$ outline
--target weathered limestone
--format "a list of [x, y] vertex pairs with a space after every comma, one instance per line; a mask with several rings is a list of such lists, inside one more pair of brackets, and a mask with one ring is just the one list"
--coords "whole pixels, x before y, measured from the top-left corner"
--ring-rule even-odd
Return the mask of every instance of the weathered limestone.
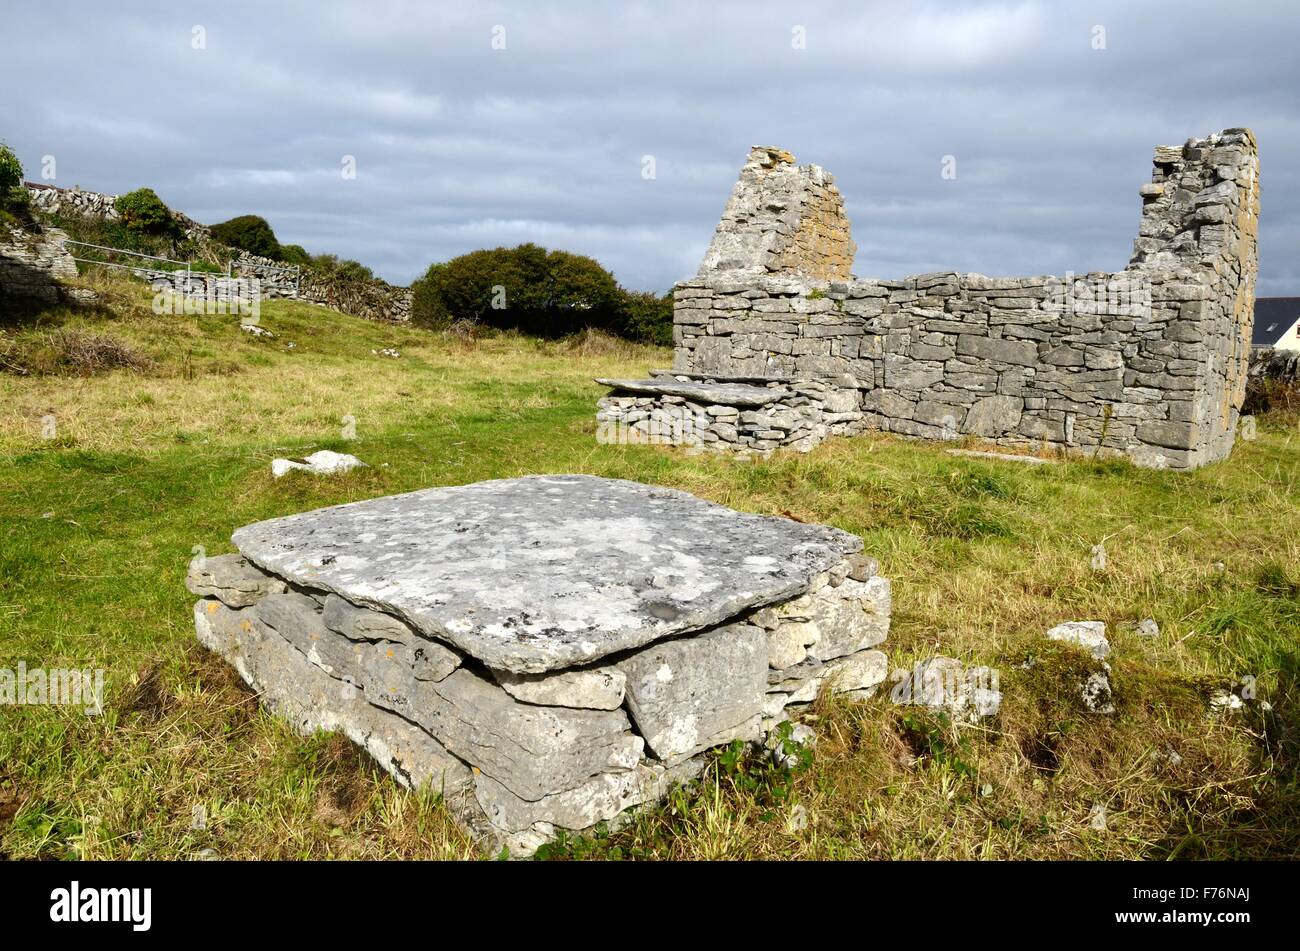
[[197, 561], [190, 573], [200, 640], [227, 658], [273, 710], [303, 730], [342, 729], [406, 785], [439, 784], [458, 818], [494, 847], [525, 855], [562, 829], [581, 830], [664, 795], [671, 784], [699, 773], [706, 750], [737, 740], [754, 740], [826, 688], [861, 697], [885, 678], [885, 655], [875, 649], [889, 629], [889, 587], [853, 537], [832, 528], [734, 512], [681, 492], [587, 476], [547, 476], [433, 489], [253, 524], [234, 533], [240, 554]]
[[585, 476], [537, 476], [408, 493], [276, 519], [237, 529], [233, 540], [248, 560], [293, 584], [321, 589], [399, 617], [420, 633], [455, 646], [493, 668], [522, 673], [538, 673], [576, 666], [668, 636], [719, 624], [744, 610], [797, 595], [820, 572], [861, 546], [856, 538], [827, 527], [737, 513], [680, 491]]
[[549, 674], [517, 674], [506, 671], [492, 671], [497, 682], [508, 694], [519, 700], [534, 704], [601, 710], [616, 710], [622, 705], [625, 694], [627, 678], [623, 671], [609, 666], [592, 667]]
[[200, 556], [191, 562], [186, 579], [188, 590], [201, 597], [213, 597], [234, 608], [247, 607], [269, 594], [283, 593], [287, 588], [284, 582], [270, 577], [247, 562], [242, 556], [233, 554], [210, 557]]
[[816, 165], [796, 166], [792, 154], [772, 147], [753, 146], [700, 268], [700, 274], [798, 274], [827, 279], [847, 279], [856, 249], [850, 237], [850, 227], [840, 194], [832, 176]]
[[1124, 271], [1060, 277], [1003, 277], [941, 272], [892, 280], [856, 279], [839, 266], [841, 251], [830, 252], [826, 261], [782, 252], [794, 224], [762, 204], [766, 190], [795, 179], [794, 166], [765, 149], [752, 153], [700, 272], [674, 289], [674, 375], [680, 380], [733, 381], [757, 377], [770, 389], [795, 390], [814, 382], [855, 393], [838, 428], [820, 417], [795, 421], [798, 438], [778, 427], [737, 440], [715, 409], [729, 404], [718, 387], [711, 394], [649, 393], [618, 380], [600, 407], [599, 422], [651, 438], [603, 441], [650, 441], [717, 449], [810, 448], [828, 436], [874, 429], [944, 441], [971, 438], [1017, 448], [1127, 458], [1142, 466], [1184, 469], [1222, 458], [1231, 451], [1245, 388], [1253, 312], [1259, 196], [1257, 147], [1249, 130], [1230, 129], [1176, 148], [1157, 147], [1152, 184], [1142, 187], [1143, 213], [1132, 262]]
[[613, 392], [598, 402], [597, 441], [606, 444], [651, 444], [678, 445], [701, 451], [723, 451], [764, 456], [779, 448], [807, 451], [831, 434], [849, 435], [864, 431], [865, 421], [858, 388], [833, 381], [770, 382], [765, 385], [695, 379], [689, 374], [662, 375], [648, 380], [596, 380], [613, 388]]
[[95, 295], [91, 290], [69, 287], [63, 282], [78, 275], [76, 264], [64, 244], [68, 236], [58, 229], [50, 228], [33, 234], [16, 228], [2, 228], [0, 232], [0, 307], [8, 302], [83, 303], [93, 300]]
[[1069, 643], [1088, 651], [1094, 658], [1101, 660], [1109, 656], [1111, 649], [1106, 633], [1106, 624], [1100, 621], [1070, 621], [1058, 625], [1045, 632], [1049, 639]]
[[995, 715], [1000, 708], [1002, 698], [998, 670], [983, 666], [967, 667], [957, 658], [937, 656], [917, 664], [911, 671], [896, 671], [890, 693], [891, 700], [897, 704], [923, 706], [932, 710], [944, 712], [958, 722], [977, 723], [980, 719]]
[[628, 707], [650, 750], [662, 761], [670, 764], [708, 748], [739, 739], [757, 739], [767, 672], [767, 644], [764, 630], [744, 623], [723, 626], [693, 637], [663, 642], [638, 652], [619, 665], [627, 677]]

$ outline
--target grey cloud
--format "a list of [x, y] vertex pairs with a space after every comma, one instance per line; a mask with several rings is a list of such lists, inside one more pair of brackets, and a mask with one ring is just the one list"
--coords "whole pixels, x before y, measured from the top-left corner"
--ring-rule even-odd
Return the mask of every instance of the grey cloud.
[[[594, 255], [630, 287], [663, 289], [695, 270], [749, 144], [777, 144], [836, 173], [854, 221], [859, 275], [892, 276], [941, 268], [1021, 275], [1122, 267], [1139, 219], [1138, 185], [1149, 176], [1151, 147], [1230, 126], [1250, 125], [1260, 138], [1262, 163], [1261, 294], [1300, 293], [1300, 120], [1296, 107], [1300, 30], [1290, 2], [1139, 4], [1109, 0], [1085, 3], [661, 3], [281, 4], [234, 2], [188, 10], [176, 4], [43, 3], [9, 11], [0, 45], [0, 136], [15, 147], [33, 175], [45, 153], [58, 157], [59, 183], [116, 192], [147, 184], [190, 215], [210, 222], [250, 211], [267, 217], [285, 241], [361, 259], [390, 280], [406, 283], [436, 261], [478, 247], [529, 240]], [[357, 156], [357, 180], [339, 175], [342, 155]], [[957, 157], [956, 181], [939, 175], [945, 154]], [[505, 26], [507, 50], [489, 47], [493, 26]], [[191, 49], [191, 27], [206, 29], [207, 50]], [[807, 49], [791, 49], [791, 28], [805, 27]], [[641, 157], [655, 156], [657, 178], [641, 178]], [[1089, 46], [1095, 25], [1106, 28], [1106, 50]]]

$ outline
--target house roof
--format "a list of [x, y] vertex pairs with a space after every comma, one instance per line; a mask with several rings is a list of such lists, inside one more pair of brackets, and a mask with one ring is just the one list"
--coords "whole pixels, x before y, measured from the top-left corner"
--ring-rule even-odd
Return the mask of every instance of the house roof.
[[1274, 347], [1289, 332], [1295, 333], [1294, 329], [1300, 320], [1300, 297], [1277, 297], [1273, 298], [1256, 298], [1255, 307], [1252, 345], [1256, 347]]

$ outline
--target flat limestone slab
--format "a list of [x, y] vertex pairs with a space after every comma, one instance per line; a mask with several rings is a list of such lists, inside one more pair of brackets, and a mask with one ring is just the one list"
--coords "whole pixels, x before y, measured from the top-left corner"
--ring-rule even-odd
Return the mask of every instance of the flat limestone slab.
[[815, 576], [862, 546], [859, 538], [834, 528], [736, 512], [677, 490], [581, 475], [557, 475], [482, 482], [464, 486], [429, 489], [308, 512], [246, 526], [234, 532], [233, 541], [247, 560], [284, 579], [397, 615], [425, 636], [446, 641], [495, 669], [534, 674], [574, 666], [673, 635], [713, 627], [746, 610], [801, 595]]
[[732, 383], [701, 383], [659, 379], [636, 380], [597, 378], [595, 382], [626, 392], [639, 394], [676, 396], [707, 404], [753, 407], [765, 405], [793, 395], [789, 390]]

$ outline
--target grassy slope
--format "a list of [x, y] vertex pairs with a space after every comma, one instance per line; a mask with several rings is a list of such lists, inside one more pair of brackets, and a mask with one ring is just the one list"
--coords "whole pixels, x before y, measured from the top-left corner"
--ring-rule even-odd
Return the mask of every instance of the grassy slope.
[[[255, 339], [226, 317], [152, 317], [137, 291], [108, 287], [119, 316], [90, 322], [154, 356], [158, 370], [81, 378], [0, 376], [0, 667], [105, 667], [109, 710], [99, 719], [61, 708], [0, 707], [0, 851], [14, 856], [189, 857], [210, 848], [219, 857], [466, 856], [474, 852], [431, 797], [403, 793], [336, 737], [298, 738], [263, 713], [226, 667], [195, 645], [183, 573], [195, 545], [220, 554], [235, 527], [258, 519], [415, 488], [542, 472], [585, 472], [676, 486], [734, 507], [830, 523], [861, 535], [896, 587], [890, 664], [904, 668], [936, 651], [1000, 668], [1005, 699], [1000, 717], [957, 736], [945, 723], [876, 701], [820, 704], [815, 767], [792, 777], [722, 763], [700, 788], [605, 840], [573, 846], [574, 854], [692, 857], [1116, 857], [1295, 855], [1300, 829], [1292, 736], [1281, 735], [1296, 713], [1300, 559], [1300, 440], [1293, 420], [1265, 420], [1259, 441], [1240, 446], [1230, 461], [1186, 475], [1083, 462], [1039, 467], [953, 458], [937, 445], [879, 437], [831, 441], [812, 453], [752, 465], [650, 448], [595, 445], [593, 376], [640, 372], [668, 361], [667, 352], [628, 347], [595, 356], [516, 338], [465, 344], [411, 330], [365, 323], [304, 304], [269, 303], [261, 319], [277, 338]], [[1074, 700], [1079, 655], [1042, 644], [1041, 631], [1065, 619], [1098, 618], [1111, 623], [1118, 715], [1088, 716]], [[269, 478], [269, 459], [319, 448], [353, 451], [372, 467], [337, 479]], [[1207, 690], [1251, 673], [1275, 712], [1207, 717]], [[1162, 624], [1159, 638], [1142, 639], [1121, 626], [1150, 615]], [[1089, 547], [1106, 538], [1107, 570], [1090, 570]], [[1108, 809], [1107, 831], [1087, 827], [1094, 803]], [[41, 439], [41, 417], [55, 414], [59, 438]], [[339, 438], [344, 415], [357, 418], [355, 442]], [[60, 311], [41, 320], [76, 325], [89, 319]], [[802, 832], [786, 822], [796, 804], [809, 815]], [[395, 345], [400, 360], [371, 354]]]

